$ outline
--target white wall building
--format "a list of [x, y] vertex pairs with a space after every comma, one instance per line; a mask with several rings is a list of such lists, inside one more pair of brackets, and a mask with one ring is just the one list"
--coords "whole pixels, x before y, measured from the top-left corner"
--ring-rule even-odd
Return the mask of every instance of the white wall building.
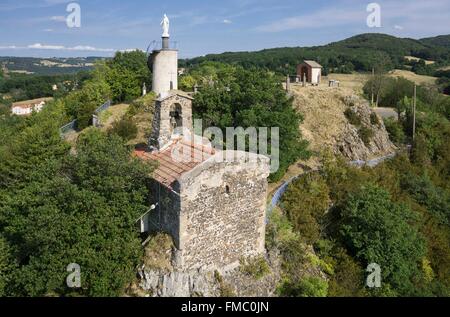
[[41, 99], [36, 99], [32, 100], [17, 102], [12, 104], [11, 110], [13, 114], [21, 116], [28, 115], [30, 115], [33, 111], [36, 112], [40, 112], [48, 101], [52, 100], [54, 98], [39, 98]]
[[308, 84], [309, 83], [313, 85], [319, 85], [321, 81], [321, 76], [322, 76], [321, 72], [323, 67], [321, 65], [314, 61], [309, 60], [305, 60], [303, 63], [298, 65], [297, 68], [297, 76], [300, 80], [301, 81], [305, 80]]

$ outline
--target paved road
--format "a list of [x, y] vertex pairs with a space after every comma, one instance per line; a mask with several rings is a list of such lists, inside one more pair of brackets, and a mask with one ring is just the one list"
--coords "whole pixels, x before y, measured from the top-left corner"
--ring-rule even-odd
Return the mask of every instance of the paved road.
[[384, 119], [389, 118], [393, 118], [397, 120], [398, 116], [396, 110], [395, 112], [394, 108], [382, 108], [378, 107], [373, 109], [375, 112], [376, 113]]

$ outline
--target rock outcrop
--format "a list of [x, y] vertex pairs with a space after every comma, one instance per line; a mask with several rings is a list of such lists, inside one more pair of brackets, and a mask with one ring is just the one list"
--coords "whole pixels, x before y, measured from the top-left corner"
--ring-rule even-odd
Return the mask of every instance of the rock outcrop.
[[[296, 108], [304, 115], [304, 121], [300, 127], [304, 138], [310, 142], [310, 148], [314, 151], [321, 151], [329, 148], [336, 154], [340, 153], [346, 158], [351, 161], [361, 160], [366, 161], [374, 158], [388, 155], [396, 151], [396, 147], [390, 140], [382, 119], [371, 109], [367, 101], [361, 97], [355, 95], [352, 90], [343, 88], [317, 87], [295, 87], [292, 91]], [[356, 122], [349, 120], [348, 114], [354, 116]]]
[[275, 292], [280, 279], [281, 270], [280, 268], [279, 255], [274, 251], [269, 253], [265, 259], [268, 265], [269, 271], [261, 277], [257, 278], [249, 274], [238, 267], [231, 270], [222, 272], [197, 270], [191, 271], [179, 271], [175, 269], [169, 270], [143, 266], [138, 271], [138, 280], [130, 290], [129, 295], [149, 297], [218, 297], [223, 296], [228, 297], [232, 296], [247, 297], [266, 297], [275, 296]]
[[[381, 156], [387, 155], [395, 151], [397, 149], [390, 140], [382, 119], [370, 108], [368, 103], [365, 100], [354, 95], [351, 95], [344, 98], [343, 102], [348, 108], [361, 122], [359, 125], [355, 125], [347, 121], [344, 127], [343, 132], [337, 140], [336, 148], [345, 157], [354, 160], [366, 160]], [[367, 129], [372, 133], [367, 143], [362, 139], [360, 129], [363, 127]]]

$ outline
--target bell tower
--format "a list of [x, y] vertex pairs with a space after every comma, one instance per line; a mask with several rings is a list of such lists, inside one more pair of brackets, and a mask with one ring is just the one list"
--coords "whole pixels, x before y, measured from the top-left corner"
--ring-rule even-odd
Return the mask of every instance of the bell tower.
[[151, 138], [150, 136], [149, 145], [151, 150], [160, 150], [171, 144], [173, 140], [185, 134], [186, 130], [192, 131], [192, 97], [186, 93], [178, 90], [178, 50], [170, 48], [169, 21], [168, 17], [165, 14], [161, 24], [163, 29], [161, 49], [153, 50], [149, 58], [149, 66], [152, 70], [153, 76], [153, 81], [152, 90], [157, 96], [155, 107]]

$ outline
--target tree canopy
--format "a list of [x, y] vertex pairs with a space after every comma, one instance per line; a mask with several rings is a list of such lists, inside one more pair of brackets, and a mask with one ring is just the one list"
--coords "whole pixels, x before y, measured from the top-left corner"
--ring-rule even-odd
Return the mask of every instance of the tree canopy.
[[[147, 178], [151, 171], [151, 167], [131, 157], [130, 150], [119, 136], [106, 134], [95, 129], [87, 129], [79, 138], [75, 155], [70, 153], [70, 147], [60, 138], [58, 125], [50, 114], [52, 109], [47, 109], [24, 120], [24, 127], [0, 146], [0, 251], [0, 294], [8, 296], [50, 296], [55, 295], [78, 296], [115, 296], [123, 294], [124, 288], [133, 278], [142, 253], [139, 234], [136, 229], [136, 221], [148, 208], [148, 198]], [[81, 266], [81, 289], [68, 288], [66, 284], [67, 265], [75, 263]], [[1, 121], [0, 126], [8, 124], [16, 124]], [[52, 104], [50, 108], [58, 107]]]
[[[292, 99], [287, 96], [276, 76], [266, 71], [255, 69], [246, 70], [241, 67], [237, 67], [218, 64], [207, 64], [194, 72], [202, 82], [202, 86], [194, 101], [194, 115], [202, 119], [204, 128], [217, 127], [221, 128], [224, 132], [227, 127], [241, 127], [245, 129], [249, 127], [265, 127], [270, 128], [279, 127], [280, 153], [280, 169], [270, 177], [273, 181], [282, 177], [289, 166], [299, 159], [308, 157], [307, 144], [301, 137], [299, 126], [302, 121], [302, 116], [293, 108]], [[271, 143], [269, 139], [269, 152]]]

